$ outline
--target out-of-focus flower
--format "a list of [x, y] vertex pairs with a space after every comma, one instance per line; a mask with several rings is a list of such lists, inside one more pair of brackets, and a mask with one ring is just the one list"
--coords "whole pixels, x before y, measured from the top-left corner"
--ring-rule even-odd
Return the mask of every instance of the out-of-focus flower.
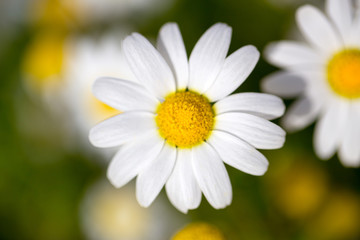
[[65, 0], [64, 3], [76, 9], [79, 18], [83, 20], [92, 22], [95, 21], [101, 21], [114, 19], [119, 18], [132, 18], [135, 14], [139, 18], [143, 18], [146, 16], [151, 16], [152, 14], [160, 12], [170, 7], [174, 0], [108, 0], [104, 0], [100, 1], [96, 0]]
[[284, 164], [285, 160], [278, 164], [273, 166], [273, 171], [264, 177], [265, 180], [269, 196], [280, 211], [287, 217], [294, 220], [305, 220], [310, 218], [313, 214], [317, 212], [319, 208], [324, 202], [329, 191], [329, 188], [327, 176], [322, 169], [305, 161], [306, 156], [299, 156], [295, 158], [300, 161], [294, 161]]
[[61, 31], [66, 31], [75, 27], [79, 22], [77, 10], [75, 5], [67, 4], [67, 2], [63, 0], [30, 0], [31, 4], [29, 4], [28, 14], [29, 22], [36, 27], [45, 28], [50, 28], [54, 30]]
[[266, 0], [270, 3], [275, 6], [281, 7], [298, 6], [304, 4], [310, 3], [316, 5], [318, 5], [323, 1], [319, 0]]
[[173, 212], [160, 202], [149, 208], [142, 208], [136, 203], [135, 196], [135, 191], [130, 187], [126, 187], [120, 190], [114, 188], [107, 182], [100, 181], [91, 187], [87, 192], [81, 206], [80, 210], [81, 224], [84, 232], [88, 239], [92, 240], [96, 240], [100, 239], [105, 240], [150, 240], [169, 239], [173, 231], [181, 225], [183, 220], [177, 213]]
[[29, 21], [33, 26], [42, 28], [45, 27], [55, 28], [63, 30], [75, 30], [80, 27], [86, 25], [90, 25], [96, 23], [100, 23], [113, 24], [114, 22], [123, 26], [129, 26], [134, 20], [135, 15], [137, 21], [142, 21], [149, 17], [162, 12], [169, 8], [175, 0], [104, 0], [100, 1], [96, 0], [31, 0], [28, 9], [28, 17]]
[[36, 35], [29, 44], [24, 54], [22, 66], [23, 77], [25, 85], [31, 94], [39, 95], [48, 99], [48, 101], [57, 97], [53, 96], [59, 94], [64, 83], [62, 77], [64, 62], [64, 57], [66, 45], [66, 35], [49, 30], [50, 31], [44, 31]]
[[338, 191], [334, 191], [331, 196], [329, 196], [328, 202], [324, 204], [323, 209], [319, 213], [314, 219], [308, 222], [306, 229], [307, 235], [306, 239], [326, 240], [349, 239], [359, 239], [360, 235], [360, 230], [359, 226], [360, 218], [360, 197], [356, 194], [350, 191], [346, 190], [342, 190]]
[[257, 49], [252, 46], [245, 46], [226, 58], [231, 38], [231, 28], [224, 24], [216, 24], [204, 33], [194, 48], [188, 62], [180, 30], [176, 24], [168, 23], [160, 31], [157, 50], [144, 37], [136, 32], [123, 41], [123, 52], [130, 67], [139, 83], [113, 78], [102, 78], [96, 81], [93, 88], [95, 96], [104, 103], [125, 112], [96, 125], [90, 132], [90, 140], [97, 147], [111, 147], [123, 145], [113, 159], [108, 169], [108, 178], [117, 187], [121, 187], [137, 175], [137, 199], [142, 206], [148, 206], [153, 202], [165, 183], [168, 196], [173, 205], [184, 213], [199, 206], [202, 192], [213, 207], [218, 209], [228, 206], [232, 199], [232, 190], [229, 178], [223, 162], [249, 174], [262, 175], [267, 170], [268, 160], [254, 148], [267, 149], [281, 148], [285, 139], [285, 132], [279, 127], [269, 121], [282, 115], [284, 110], [284, 104], [279, 98], [271, 95], [256, 93], [243, 93], [227, 96], [243, 83], [257, 63], [259, 56]]
[[192, 223], [188, 225], [176, 233], [172, 238], [172, 240], [225, 240], [225, 238], [223, 234], [216, 226], [206, 223], [198, 222], [200, 223]]
[[80, 39], [71, 39], [65, 55], [64, 78], [66, 85], [64, 89], [64, 97], [66, 104], [70, 110], [71, 118], [74, 120], [75, 126], [80, 131], [82, 139], [88, 141], [87, 135], [91, 127], [100, 121], [120, 113], [121, 112], [101, 102], [94, 97], [91, 92], [91, 87], [97, 78], [107, 76], [111, 76], [123, 79], [136, 80], [129, 68], [121, 52], [121, 47], [122, 31], [112, 31], [97, 40], [84, 37]]
[[314, 136], [314, 145], [317, 155], [323, 159], [330, 159], [338, 149], [340, 158], [344, 166], [355, 167], [360, 166], [360, 123], [360, 70], [360, 14], [354, 15], [355, 10], [350, 0], [327, 0], [326, 6], [327, 17], [315, 7], [308, 5], [301, 7], [297, 12], [297, 22], [302, 32], [309, 44], [305, 44], [289, 41], [284, 41], [272, 44], [266, 49], [266, 57], [272, 64], [285, 69], [267, 77], [263, 83], [263, 90], [284, 97], [291, 97], [300, 96], [299, 100], [293, 104], [283, 119], [284, 127], [290, 131], [304, 128], [317, 118], [321, 119], [316, 125]]

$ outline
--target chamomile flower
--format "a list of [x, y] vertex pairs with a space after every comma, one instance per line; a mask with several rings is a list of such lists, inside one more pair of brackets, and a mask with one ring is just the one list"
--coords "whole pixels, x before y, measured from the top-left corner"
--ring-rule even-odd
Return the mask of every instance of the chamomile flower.
[[343, 165], [350, 167], [358, 167], [360, 163], [360, 149], [359, 145], [360, 139], [360, 46], [360, 15], [356, 13], [351, 0], [327, 0], [326, 5], [326, 15], [313, 6], [307, 5], [299, 8], [296, 15], [298, 26], [309, 44], [304, 44], [291, 41], [284, 41], [272, 44], [266, 50], [267, 59], [273, 64], [284, 69], [268, 77], [263, 83], [263, 90], [284, 97], [292, 97], [299, 96], [299, 100], [291, 107], [283, 119], [284, 127], [291, 131], [304, 128], [318, 118], [314, 135], [314, 147], [318, 156], [323, 159], [328, 159], [334, 155], [337, 150]]
[[285, 132], [279, 127], [269, 121], [282, 115], [284, 110], [283, 102], [278, 97], [266, 94], [254, 93], [241, 93], [228, 96], [244, 82], [257, 63], [259, 54], [254, 46], [244, 46], [226, 58], [231, 39], [231, 28], [224, 24], [218, 23], [207, 30], [197, 43], [188, 60], [179, 28], [175, 23], [164, 24], [160, 32], [157, 45], [158, 50], [140, 34], [134, 33], [124, 40], [122, 48], [127, 61], [138, 82], [137, 83], [121, 79], [107, 78], [98, 79], [93, 86], [93, 92], [97, 98], [110, 106], [124, 112], [102, 122], [91, 129], [89, 138], [94, 145], [100, 147], [112, 147], [122, 145], [110, 164], [107, 175], [114, 186], [121, 187], [137, 176], [137, 200], [145, 208], [151, 204], [165, 184], [167, 195], [174, 206], [184, 213], [199, 206], [202, 192], [213, 207], [217, 209], [226, 207], [232, 201], [232, 189], [224, 162], [244, 172], [255, 175], [263, 175], [268, 168], [268, 160], [255, 148], [264, 149], [280, 148], [284, 142]]

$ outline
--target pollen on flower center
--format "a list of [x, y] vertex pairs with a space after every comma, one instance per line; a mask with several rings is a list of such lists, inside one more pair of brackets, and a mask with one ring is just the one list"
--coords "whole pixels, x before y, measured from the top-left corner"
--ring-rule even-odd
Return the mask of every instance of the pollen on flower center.
[[330, 85], [334, 92], [344, 97], [352, 99], [353, 98], [360, 98], [360, 49], [347, 49], [335, 54], [329, 62], [327, 66], [327, 78]]
[[185, 91], [183, 92], [176, 92], [166, 97], [164, 102], [160, 104], [157, 113], [156, 122], [158, 126], [160, 135], [167, 140], [169, 144], [182, 148], [187, 148], [192, 147], [206, 140], [212, 130], [214, 122], [214, 113], [210, 102], [203, 96], [190, 91]]

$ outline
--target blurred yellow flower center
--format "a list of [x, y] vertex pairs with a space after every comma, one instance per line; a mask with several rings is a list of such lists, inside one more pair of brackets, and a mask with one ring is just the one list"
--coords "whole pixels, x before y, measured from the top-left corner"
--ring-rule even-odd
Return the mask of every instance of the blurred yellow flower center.
[[360, 97], [360, 49], [347, 49], [335, 54], [329, 62], [327, 66], [327, 75], [328, 81], [333, 91], [342, 96], [351, 99]]
[[63, 68], [64, 60], [64, 48], [65, 38], [62, 34], [58, 34], [50, 32], [46, 32], [40, 34], [35, 37], [33, 41], [29, 46], [25, 53], [23, 65], [23, 70], [28, 77], [29, 84], [36, 89], [41, 89], [46, 86], [59, 77]]
[[140, 207], [132, 197], [133, 192], [127, 190], [117, 191], [114, 189], [108, 187], [97, 192], [98, 194], [93, 197], [90, 208], [86, 214], [89, 222], [93, 224], [91, 231], [97, 232], [98, 235], [102, 236], [102, 239], [134, 239], [141, 238], [146, 233], [149, 220], [149, 210]]
[[92, 114], [95, 122], [99, 122], [103, 120], [111, 117], [121, 113], [120, 111], [100, 101], [91, 94], [90, 99], [89, 105], [90, 111]]
[[223, 235], [219, 229], [214, 226], [211, 225], [206, 223], [193, 223], [188, 225], [177, 233], [172, 237], [172, 240], [225, 240], [224, 236]]
[[206, 140], [212, 130], [214, 122], [214, 113], [211, 104], [206, 97], [190, 91], [186, 91], [182, 92], [177, 92], [166, 97], [164, 102], [159, 107], [157, 113], [156, 122], [159, 128], [160, 135], [167, 140], [169, 144], [182, 148], [190, 148]]

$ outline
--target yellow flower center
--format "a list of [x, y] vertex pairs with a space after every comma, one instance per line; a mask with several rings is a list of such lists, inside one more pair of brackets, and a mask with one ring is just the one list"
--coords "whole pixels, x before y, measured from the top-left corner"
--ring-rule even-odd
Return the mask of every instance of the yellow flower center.
[[172, 240], [225, 240], [225, 238], [219, 229], [216, 227], [206, 223], [193, 223], [188, 225], [177, 233], [172, 237]]
[[360, 49], [347, 49], [335, 54], [333, 58], [329, 62], [327, 66], [327, 75], [328, 81], [330, 85], [334, 92], [341, 96], [351, 99], [360, 97]]
[[190, 148], [206, 140], [212, 130], [214, 123], [214, 112], [208, 99], [201, 95], [190, 91], [185, 91], [183, 92], [176, 92], [166, 97], [164, 102], [160, 104], [157, 113], [156, 122], [158, 126], [160, 135], [170, 144], [182, 148]]

